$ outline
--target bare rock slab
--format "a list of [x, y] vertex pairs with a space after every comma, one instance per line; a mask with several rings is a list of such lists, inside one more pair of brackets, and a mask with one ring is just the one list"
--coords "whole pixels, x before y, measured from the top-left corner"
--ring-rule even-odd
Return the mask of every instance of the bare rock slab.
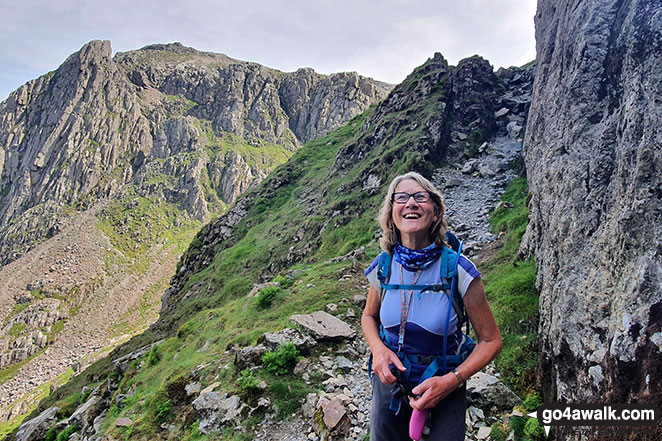
[[313, 337], [318, 341], [325, 340], [334, 340], [351, 339], [355, 338], [356, 333], [352, 327], [345, 322], [323, 311], [316, 311], [311, 314], [303, 315], [293, 315], [290, 320], [308, 330]]
[[39, 416], [21, 424], [17, 432], [16, 437], [16, 441], [34, 441], [43, 439], [48, 429], [57, 421], [56, 414], [59, 409], [58, 407], [52, 407], [42, 412]]

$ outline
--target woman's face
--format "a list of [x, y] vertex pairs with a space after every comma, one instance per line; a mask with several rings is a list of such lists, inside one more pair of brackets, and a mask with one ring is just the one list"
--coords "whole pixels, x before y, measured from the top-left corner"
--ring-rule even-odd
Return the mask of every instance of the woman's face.
[[[394, 201], [392, 211], [392, 218], [395, 225], [400, 232], [403, 245], [407, 246], [406, 242], [410, 242], [412, 238], [418, 241], [427, 241], [430, 228], [433, 222], [437, 220], [434, 203], [431, 198], [426, 202], [416, 202], [415, 197], [409, 197], [406, 203], [400, 204]], [[405, 193], [414, 194], [420, 192], [428, 192], [413, 179], [405, 179], [398, 184], [394, 193]]]

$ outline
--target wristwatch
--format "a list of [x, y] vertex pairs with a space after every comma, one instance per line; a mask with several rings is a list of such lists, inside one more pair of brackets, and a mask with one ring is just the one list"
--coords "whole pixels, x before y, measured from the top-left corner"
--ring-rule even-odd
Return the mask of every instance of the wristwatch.
[[455, 369], [453, 369], [452, 373], [457, 377], [458, 381], [458, 388], [462, 387], [465, 383], [465, 381], [460, 372]]

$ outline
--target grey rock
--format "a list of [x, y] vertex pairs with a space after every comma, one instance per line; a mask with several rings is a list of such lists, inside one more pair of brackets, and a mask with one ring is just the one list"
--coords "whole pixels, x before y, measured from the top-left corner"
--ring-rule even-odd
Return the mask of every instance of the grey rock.
[[331, 340], [352, 339], [356, 336], [356, 332], [346, 323], [339, 319], [323, 311], [317, 311], [313, 313], [305, 315], [295, 315], [289, 318], [291, 321], [307, 329], [317, 341]]
[[493, 408], [501, 411], [511, 410], [513, 407], [522, 403], [521, 399], [494, 376], [482, 372], [478, 372], [467, 381], [467, 393], [468, 399], [472, 406], [476, 407], [485, 411], [491, 411]]
[[252, 367], [262, 365], [262, 357], [268, 350], [267, 346], [261, 345], [257, 345], [259, 346], [242, 348], [235, 352], [235, 363], [237, 370], [241, 371]]
[[316, 345], [315, 340], [295, 329], [290, 328], [286, 328], [275, 333], [266, 333], [257, 339], [259, 343], [265, 346], [270, 350], [276, 350], [281, 345], [288, 342], [294, 344], [299, 352], [306, 353]]
[[[662, 302], [662, 203], [660, 198], [662, 153], [662, 107], [658, 104], [662, 89], [662, 78], [659, 67], [662, 56], [661, 11], [650, 2], [587, 2], [539, 1], [536, 17], [538, 68], [526, 132], [525, 160], [531, 197], [529, 225], [520, 249], [521, 255], [535, 254], [537, 285], [540, 295], [540, 347], [543, 385], [555, 402], [630, 402], [662, 397], [662, 373], [647, 366], [662, 366], [662, 353], [650, 338], [661, 329], [659, 306]], [[567, 439], [590, 439], [590, 434], [571, 428], [558, 428], [557, 437]]]
[[104, 409], [104, 407], [101, 398], [97, 395], [93, 395], [88, 398], [86, 402], [79, 406], [67, 420], [68, 425], [78, 425], [83, 430], [85, 430], [93, 425], [94, 420]]
[[227, 396], [227, 393], [220, 394], [216, 392], [211, 392], [207, 393], [203, 393], [192, 403], [197, 416], [200, 418], [199, 431], [204, 434], [217, 433], [224, 427], [230, 425], [240, 417], [245, 415], [249, 410], [248, 406], [240, 400], [239, 396]]
[[359, 308], [363, 309], [365, 306], [367, 298], [366, 296], [359, 294], [355, 294], [352, 299], [353, 303], [359, 307]]
[[56, 421], [56, 414], [60, 409], [57, 407], [52, 407], [45, 410], [36, 417], [21, 424], [16, 435], [16, 441], [35, 441], [43, 439], [47, 431]]
[[345, 373], [349, 373], [353, 368], [353, 364], [350, 360], [343, 356], [340, 356], [336, 357], [335, 362], [338, 368], [339, 369]]
[[523, 127], [514, 121], [507, 124], [507, 128], [508, 134], [511, 138], [516, 139], [518, 138]]

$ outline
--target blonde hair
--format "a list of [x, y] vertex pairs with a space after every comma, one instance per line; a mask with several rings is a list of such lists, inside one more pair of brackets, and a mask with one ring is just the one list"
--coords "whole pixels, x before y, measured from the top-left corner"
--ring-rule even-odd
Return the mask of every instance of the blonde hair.
[[393, 250], [396, 242], [401, 240], [399, 231], [393, 222], [392, 213], [393, 203], [392, 198], [396, 188], [401, 182], [407, 179], [411, 179], [415, 181], [424, 189], [429, 192], [431, 199], [435, 208], [435, 213], [437, 220], [432, 223], [428, 232], [430, 241], [435, 243], [438, 247], [448, 246], [446, 239], [446, 234], [448, 230], [448, 226], [444, 218], [445, 208], [442, 195], [430, 181], [418, 173], [414, 172], [410, 172], [394, 178], [389, 187], [384, 200], [378, 219], [378, 221], [383, 231], [380, 243], [381, 248], [389, 254], [393, 254]]

